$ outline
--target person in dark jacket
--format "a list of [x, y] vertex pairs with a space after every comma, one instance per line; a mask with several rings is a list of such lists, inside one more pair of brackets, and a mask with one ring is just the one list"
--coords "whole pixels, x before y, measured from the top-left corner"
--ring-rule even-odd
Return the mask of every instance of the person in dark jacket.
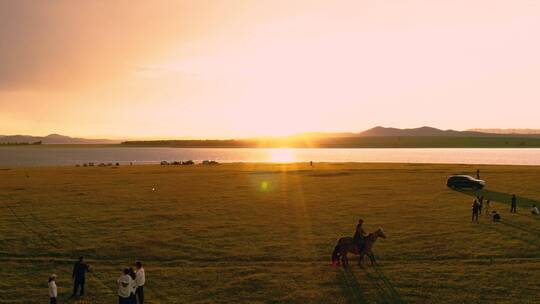
[[83, 296], [84, 294], [85, 276], [86, 272], [90, 272], [89, 266], [84, 262], [84, 257], [80, 256], [78, 260], [74, 265], [73, 270], [72, 277], [74, 284], [72, 297], [76, 296], [79, 289], [80, 287], [80, 296]]
[[363, 249], [365, 241], [365, 238], [366, 234], [362, 227], [363, 223], [363, 219], [359, 219], [353, 239], [357, 247], [359, 252]]
[[474, 200], [473, 204], [472, 205], [472, 222], [478, 222], [478, 217], [480, 206], [478, 200]]
[[517, 199], [515, 194], [513, 194], [511, 200], [511, 207], [510, 212], [513, 213], [517, 213]]
[[482, 194], [481, 196], [478, 197], [479, 207], [479, 212], [478, 212], [481, 216], [483, 207], [484, 202], [484, 198]]

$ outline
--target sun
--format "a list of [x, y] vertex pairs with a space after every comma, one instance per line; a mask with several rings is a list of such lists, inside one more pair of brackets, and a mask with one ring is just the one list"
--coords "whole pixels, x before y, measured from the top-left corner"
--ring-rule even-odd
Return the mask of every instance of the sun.
[[296, 161], [296, 157], [294, 149], [288, 148], [277, 148], [273, 149], [268, 149], [269, 151], [269, 160], [270, 162], [281, 163], [287, 163], [294, 162]]

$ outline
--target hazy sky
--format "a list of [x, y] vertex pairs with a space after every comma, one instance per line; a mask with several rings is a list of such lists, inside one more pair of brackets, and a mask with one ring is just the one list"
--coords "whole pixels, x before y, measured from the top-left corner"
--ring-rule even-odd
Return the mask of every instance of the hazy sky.
[[408, 127], [427, 125], [443, 128], [540, 128], [540, 1], [447, 0], [267, 1], [258, 0], [194, 1], [46, 1], [0, 0], [0, 134], [18, 133], [44, 135], [53, 132], [76, 136], [153, 137], [229, 137], [285, 134], [308, 131], [358, 131], [377, 125]]

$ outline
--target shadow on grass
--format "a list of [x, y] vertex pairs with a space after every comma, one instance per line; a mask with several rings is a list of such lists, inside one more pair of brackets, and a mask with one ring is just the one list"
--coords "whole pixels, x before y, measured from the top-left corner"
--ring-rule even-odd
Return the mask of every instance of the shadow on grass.
[[[509, 205], [511, 204], [511, 200], [512, 194], [489, 190], [484, 189], [479, 191], [473, 190], [455, 189], [454, 191], [476, 198], [477, 194], [480, 195], [480, 194], [484, 196], [484, 199], [488, 199], [494, 202], [497, 202]], [[537, 230], [530, 227], [530, 225], [525, 225], [505, 218], [500, 222], [507, 226], [529, 233], [533, 234], [540, 239], [540, 230]], [[516, 196], [517, 200], [517, 206], [524, 208], [529, 208], [533, 205], [540, 206], [540, 201], [538, 200], [520, 196]], [[522, 216], [527, 216], [536, 220], [540, 220], [540, 217], [531, 216], [529, 210], [527, 210], [526, 214], [522, 213], [515, 214]]]
[[529, 226], [519, 223], [509, 220], [501, 220], [501, 223], [512, 228], [519, 230], [523, 232], [532, 234], [533, 235], [538, 239], [540, 239], [540, 231]]
[[340, 267], [336, 276], [336, 280], [343, 293], [347, 300], [348, 304], [354, 304], [369, 303], [364, 297], [364, 293], [361, 286], [358, 281], [354, 273], [348, 269], [344, 269]]
[[[484, 226], [489, 229], [491, 229], [497, 232], [506, 236], [508, 236], [508, 231], [506, 231], [499, 225], [505, 225], [505, 223], [504, 222], [494, 223], [490, 223], [488, 224], [480, 222], [479, 224]], [[522, 242], [535, 247], [540, 248], [540, 244], [537, 239], [535, 240], [530, 239], [522, 236], [518, 234], [514, 234], [513, 233], [512, 238], [519, 240]]]
[[370, 268], [375, 270], [375, 274], [369, 273], [365, 267], [363, 269], [367, 276], [371, 280], [369, 280], [372, 285], [377, 291], [380, 300], [377, 302], [384, 303], [406, 303], [400, 296], [396, 290], [394, 286], [381, 270], [381, 266], [376, 265]]
[[[529, 234], [537, 240], [532, 241], [516, 235], [512, 236], [531, 245], [538, 246], [538, 240], [540, 240], [540, 230], [535, 229], [527, 225], [516, 222], [503, 217], [503, 219], [498, 223], [492, 223], [487, 226], [501, 233], [506, 233], [497, 228], [497, 225], [503, 225]], [[512, 194], [497, 191], [482, 189], [484, 190], [472, 190], [456, 189], [453, 191], [456, 191], [475, 198], [479, 195], [483, 195], [484, 199], [488, 199], [492, 201], [510, 205], [512, 198]], [[535, 205], [540, 205], [540, 201], [531, 198], [520, 196], [516, 196], [518, 207], [526, 208]]]
[[[484, 196], [484, 199], [488, 199], [494, 202], [504, 203], [505, 204], [510, 205], [511, 201], [512, 194], [496, 191], [484, 189], [479, 191], [466, 189], [454, 189], [454, 191], [476, 198], [477, 194]], [[540, 201], [533, 199], [525, 197], [520, 196], [516, 196], [517, 200], [517, 207], [530, 207], [534, 204], [536, 205], [540, 205]]]

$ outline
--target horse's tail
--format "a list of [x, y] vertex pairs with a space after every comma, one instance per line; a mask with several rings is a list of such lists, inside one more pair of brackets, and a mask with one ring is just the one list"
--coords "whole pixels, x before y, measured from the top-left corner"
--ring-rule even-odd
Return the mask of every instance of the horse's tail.
[[338, 265], [339, 263], [340, 252], [340, 248], [339, 241], [337, 245], [336, 245], [332, 254], [332, 265]]

